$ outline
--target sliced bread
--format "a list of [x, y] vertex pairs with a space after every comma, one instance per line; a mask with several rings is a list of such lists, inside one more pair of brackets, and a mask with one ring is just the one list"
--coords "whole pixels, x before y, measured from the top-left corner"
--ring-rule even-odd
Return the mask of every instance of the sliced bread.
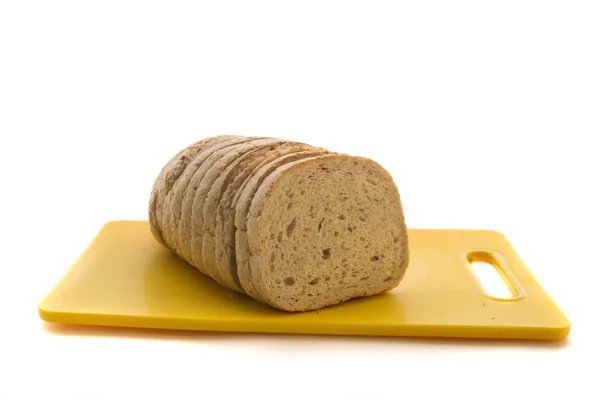
[[264, 157], [265, 153], [277, 146], [286, 143], [282, 141], [280, 142], [271, 142], [260, 145], [252, 146], [252, 149], [244, 153], [240, 153], [237, 158], [232, 158], [231, 162], [219, 174], [206, 195], [203, 208], [203, 221], [204, 231], [202, 241], [202, 253], [203, 265], [208, 274], [221, 284], [225, 286], [218, 272], [215, 260], [215, 242], [216, 220], [217, 208], [222, 195], [230, 181], [234, 176], [239, 175], [244, 168], [255, 159]]
[[[164, 224], [168, 227], [169, 239], [177, 253], [183, 258], [185, 254], [181, 254], [180, 237], [180, 226], [182, 222], [182, 215], [184, 203], [187, 194], [190, 193], [190, 183], [195, 173], [208, 157], [221, 149], [228, 148], [236, 144], [247, 142], [254, 139], [249, 137], [237, 136], [227, 136], [213, 142], [201, 150], [189, 163], [171, 190], [165, 202], [165, 210], [163, 214]], [[187, 226], [191, 225], [188, 222]]]
[[[273, 160], [260, 167], [250, 175], [250, 176], [237, 191], [232, 201], [232, 212], [225, 211], [226, 218], [233, 218], [235, 224], [232, 228], [232, 232], [225, 235], [231, 237], [235, 247], [231, 249], [230, 262], [230, 267], [236, 269], [234, 275], [245, 293], [260, 301], [260, 295], [256, 290], [253, 283], [249, 261], [249, 253], [246, 233], [247, 227], [247, 215], [252, 201], [256, 192], [264, 180], [274, 171], [281, 166], [295, 161], [329, 153], [324, 149], [315, 149], [296, 153], [284, 155]], [[228, 223], [223, 225], [227, 227]]]
[[150, 200], [149, 209], [149, 217], [150, 223], [154, 237], [159, 236], [159, 242], [173, 250], [174, 250], [164, 232], [167, 228], [164, 222], [164, 207], [166, 198], [169, 194], [171, 189], [185, 169], [190, 161], [204, 148], [214, 142], [229, 137], [229, 135], [222, 135], [206, 138], [190, 145], [175, 155], [166, 165], [161, 171], [155, 181]]
[[201, 145], [195, 147], [188, 155], [189, 158], [187, 163], [178, 176], [173, 182], [163, 201], [162, 208], [162, 215], [163, 237], [165, 241], [172, 250], [177, 251], [176, 241], [178, 220], [174, 219], [174, 209], [180, 212], [183, 192], [182, 188], [187, 184], [188, 180], [189, 172], [194, 162], [202, 154], [210, 151], [215, 148], [221, 148], [229, 144], [249, 140], [245, 137], [239, 136], [222, 135], [204, 140]]
[[[220, 191], [219, 195], [213, 194], [213, 200], [205, 205], [205, 226], [214, 227], [205, 231], [205, 238], [203, 248], [206, 262], [206, 257], [212, 255], [221, 282], [228, 288], [244, 293], [237, 278], [237, 269], [235, 265], [235, 234], [233, 218], [225, 219], [225, 213], [233, 217], [231, 206], [236, 193], [250, 175], [257, 168], [268, 163], [272, 160], [285, 154], [316, 149], [311, 146], [303, 143], [291, 142], [284, 142], [278, 145], [268, 146], [257, 151], [249, 153], [236, 163], [231, 165], [223, 175], [221, 186], [213, 185], [213, 190]], [[210, 218], [210, 224], [206, 224], [206, 218]]]
[[262, 301], [278, 309], [289, 311], [302, 311], [313, 310], [340, 303], [353, 298], [373, 295], [391, 290], [401, 281], [408, 263], [408, 237], [398, 189], [390, 176], [379, 164], [364, 158], [337, 154], [296, 161], [279, 167], [264, 180], [256, 192], [250, 206], [247, 224], [247, 236], [250, 266], [253, 281]]
[[246, 137], [242, 139], [234, 139], [226, 143], [224, 142], [204, 152], [198, 154], [195, 160], [190, 164], [190, 168], [186, 172], [186, 177], [187, 183], [179, 189], [184, 191], [181, 200], [181, 210], [178, 217], [175, 209], [177, 229], [173, 236], [176, 238], [177, 252], [181, 257], [189, 263], [192, 264], [192, 253], [191, 248], [192, 210], [194, 197], [204, 177], [205, 172], [214, 164], [215, 160], [219, 158], [237, 145], [259, 139], [254, 137]]
[[229, 165], [242, 155], [265, 145], [280, 143], [281, 139], [268, 138], [263, 139], [258, 139], [235, 145], [230, 148], [222, 150], [213, 154], [196, 172], [196, 175], [201, 174], [202, 179], [193, 197], [193, 201], [191, 211], [191, 233], [189, 243], [189, 247], [191, 251], [191, 258], [190, 263], [207, 275], [219, 282], [218, 278], [210, 266], [208, 271], [204, 264], [203, 259], [204, 211], [204, 206], [208, 193], [215, 182]]

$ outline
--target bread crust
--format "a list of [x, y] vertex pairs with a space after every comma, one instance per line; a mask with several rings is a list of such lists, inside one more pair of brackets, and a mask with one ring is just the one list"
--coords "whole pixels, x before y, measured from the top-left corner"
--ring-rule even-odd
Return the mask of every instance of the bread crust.
[[178, 180], [190, 161], [194, 158], [196, 154], [211, 143], [229, 137], [229, 135], [221, 135], [203, 139], [188, 146], [173, 156], [161, 170], [153, 185], [151, 192], [149, 204], [149, 220], [152, 234], [163, 245], [173, 250], [171, 243], [165, 231], [169, 228], [164, 222], [165, 207], [168, 197], [173, 186]]
[[180, 168], [180, 172], [177, 177], [171, 184], [164, 198], [162, 206], [162, 220], [163, 238], [169, 247], [178, 254], [178, 233], [177, 228], [179, 223], [183, 193], [183, 188], [187, 182], [188, 172], [196, 159], [201, 154], [210, 151], [214, 148], [219, 148], [225, 143], [229, 143], [248, 139], [241, 136], [226, 135], [222, 135], [206, 139], [190, 147], [186, 155], [187, 162]]

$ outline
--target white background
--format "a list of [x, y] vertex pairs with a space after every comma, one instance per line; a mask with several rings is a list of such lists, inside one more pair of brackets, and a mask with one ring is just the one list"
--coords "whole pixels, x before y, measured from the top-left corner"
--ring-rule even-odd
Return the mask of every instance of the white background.
[[[102, 1], [0, 1], [0, 251], [0, 399], [39, 398], [84, 399], [129, 398], [420, 398], [425, 395], [471, 398], [500, 398], [555, 395], [565, 398], [600, 398], [597, 382], [598, 336], [598, 242], [600, 98], [600, 7], [596, 1], [361, 1], [219, 1]], [[179, 334], [129, 330], [59, 328], [44, 324], [37, 316], [37, 305], [106, 221], [117, 219], [145, 219], [149, 191], [159, 169], [177, 150], [201, 138], [223, 133], [271, 136], [299, 140], [334, 150], [374, 158], [391, 172], [400, 189], [409, 227], [490, 228], [504, 232], [536, 275], [574, 324], [568, 340], [558, 344], [463, 342], [440, 340], [341, 338], [229, 334]]]

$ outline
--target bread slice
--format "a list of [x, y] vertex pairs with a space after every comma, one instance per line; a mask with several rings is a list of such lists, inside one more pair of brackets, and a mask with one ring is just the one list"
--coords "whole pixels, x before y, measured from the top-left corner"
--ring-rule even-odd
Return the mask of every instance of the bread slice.
[[[202, 179], [194, 195], [189, 194], [193, 197], [191, 212], [191, 233], [189, 242], [189, 246], [191, 257], [190, 263], [207, 275], [218, 281], [219, 281], [213, 270], [208, 270], [203, 262], [203, 252], [202, 252], [204, 228], [204, 206], [206, 198], [212, 186], [226, 168], [239, 157], [244, 154], [265, 145], [280, 143], [281, 139], [269, 138], [258, 139], [235, 145], [228, 149], [221, 150], [213, 154], [198, 170], [195, 175], [201, 175]], [[181, 245], [187, 245], [183, 241]]]
[[187, 166], [197, 153], [207, 146], [216, 141], [229, 137], [227, 134], [218, 136], [206, 138], [190, 145], [175, 155], [162, 169], [155, 181], [150, 198], [149, 209], [149, 217], [152, 234], [164, 245], [174, 250], [166, 237], [165, 239], [164, 208], [165, 201], [171, 189]]
[[177, 211], [175, 207], [172, 209], [175, 214], [176, 231], [173, 235], [176, 239], [176, 253], [190, 264], [193, 262], [191, 245], [192, 237], [192, 209], [196, 192], [200, 186], [205, 173], [209, 170], [216, 160], [236, 146], [243, 143], [247, 143], [262, 138], [252, 137], [235, 137], [237, 138], [222, 142], [212, 148], [198, 154], [195, 159], [191, 162], [189, 168], [184, 172], [185, 176], [178, 191], [182, 193], [179, 217], [177, 217]]
[[[320, 155], [327, 154], [327, 150], [319, 148], [285, 155], [283, 155], [261, 166], [252, 172], [250, 176], [237, 191], [232, 201], [231, 212], [224, 208], [224, 214], [226, 219], [233, 219], [234, 223], [232, 228], [232, 232], [225, 234], [225, 238], [230, 237], [232, 242], [230, 258], [230, 268], [236, 269], [233, 273], [234, 277], [245, 293], [254, 298], [260, 301], [260, 296], [253, 284], [249, 262], [249, 258], [248, 245], [246, 233], [247, 227], [247, 214], [255, 194], [262, 183], [271, 173], [281, 166], [295, 161]], [[226, 228], [231, 225], [225, 221], [222, 225]], [[225, 242], [225, 248], [230, 249]]]
[[170, 188], [163, 201], [162, 210], [162, 216], [163, 238], [169, 247], [175, 251], [177, 250], [176, 241], [177, 232], [176, 227], [179, 221], [174, 219], [174, 209], [180, 213], [183, 191], [181, 188], [187, 184], [189, 175], [190, 168], [199, 155], [210, 151], [215, 148], [221, 148], [230, 144], [242, 141], [247, 141], [248, 138], [240, 136], [224, 135], [204, 139], [200, 145], [194, 147], [188, 154], [188, 162]]
[[227, 185], [234, 176], [239, 174], [248, 164], [253, 162], [254, 159], [263, 157], [267, 151], [285, 143], [285, 141], [274, 142], [270, 141], [265, 144], [257, 144], [245, 153], [240, 153], [237, 158], [231, 158], [229, 165], [224, 165], [225, 169], [220, 172], [206, 195], [203, 208], [203, 221], [204, 231], [202, 239], [202, 254], [203, 266], [209, 276], [213, 277], [216, 281], [225, 286], [218, 272], [215, 260], [215, 231], [216, 217], [218, 204]]
[[[203, 248], [206, 265], [209, 261], [214, 263], [221, 282], [227, 287], [238, 292], [245, 293], [237, 280], [237, 268], [235, 264], [235, 234], [233, 216], [232, 203], [237, 191], [256, 168], [266, 164], [272, 160], [285, 154], [316, 149], [311, 146], [303, 143], [293, 142], [284, 142], [280, 144], [264, 147], [241, 158], [227, 169], [221, 178], [221, 185], [214, 184], [209, 195], [209, 200], [205, 206], [205, 227], [210, 228], [205, 231]], [[225, 212], [232, 218], [225, 219]]]
[[289, 311], [304, 311], [317, 309], [340, 303], [353, 298], [373, 295], [391, 290], [401, 281], [408, 264], [408, 237], [398, 189], [389, 174], [380, 165], [369, 159], [337, 154], [297, 161], [278, 168], [262, 182], [251, 203], [247, 225], [247, 237], [250, 254], [249, 260], [253, 281], [263, 301], [278, 309]]
[[[231, 147], [233, 145], [250, 141], [254, 139], [250, 137], [236, 136], [224, 136], [202, 149], [188, 165], [172, 189], [169, 196], [165, 202], [164, 223], [168, 228], [169, 238], [176, 253], [185, 259], [184, 254], [182, 254], [180, 243], [180, 228], [184, 206], [184, 201], [190, 192], [189, 188], [191, 181], [199, 167], [204, 163], [209, 156], [222, 149]], [[187, 222], [187, 227], [191, 226], [189, 218], [182, 221]], [[191, 211], [191, 200], [188, 205]]]

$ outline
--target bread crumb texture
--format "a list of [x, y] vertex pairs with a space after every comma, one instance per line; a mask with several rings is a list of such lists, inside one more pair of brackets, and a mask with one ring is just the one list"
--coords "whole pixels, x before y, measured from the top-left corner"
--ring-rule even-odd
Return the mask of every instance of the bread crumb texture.
[[[227, 136], [198, 142], [174, 156], [160, 172], [152, 189], [149, 206], [150, 226], [156, 240], [225, 287], [242, 293], [278, 309], [291, 312], [316, 310], [355, 298], [375, 295], [394, 289], [403, 278], [409, 261], [408, 236], [398, 188], [389, 173], [375, 161], [365, 158], [336, 153], [302, 143], [268, 138], [253, 138], [246, 142], [239, 137]], [[230, 141], [237, 144], [221, 152], [210, 152], [215, 143]], [[165, 210], [175, 211], [165, 218]]]

